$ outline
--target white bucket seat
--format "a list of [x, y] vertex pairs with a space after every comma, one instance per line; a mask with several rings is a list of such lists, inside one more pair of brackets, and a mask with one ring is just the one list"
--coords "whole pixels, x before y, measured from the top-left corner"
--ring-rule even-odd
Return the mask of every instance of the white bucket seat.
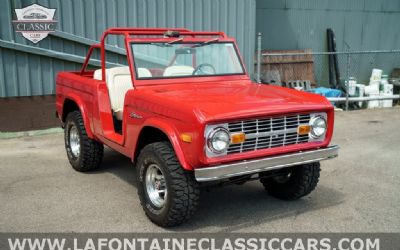
[[[125, 96], [128, 90], [133, 89], [129, 67], [117, 67], [106, 69], [106, 83], [110, 97], [111, 107], [117, 119], [122, 120], [123, 111], [124, 103]], [[151, 77], [152, 75], [148, 69], [144, 68], [138, 68], [138, 75], [141, 77]], [[94, 73], [93, 79], [101, 80], [101, 69], [97, 69]]]
[[169, 66], [171, 67], [167, 67], [164, 71], [163, 76], [191, 76], [194, 70], [194, 68], [190, 66]]

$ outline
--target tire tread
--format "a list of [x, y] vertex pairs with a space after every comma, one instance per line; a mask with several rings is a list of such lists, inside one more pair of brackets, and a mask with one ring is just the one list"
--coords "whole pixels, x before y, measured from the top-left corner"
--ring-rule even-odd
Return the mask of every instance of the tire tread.
[[84, 172], [96, 169], [100, 166], [103, 156], [104, 148], [103, 144], [88, 137], [87, 132], [84, 125], [83, 117], [79, 111], [73, 111], [67, 115], [66, 121], [68, 122], [71, 121], [75, 123], [77, 127], [81, 134], [81, 153], [80, 157], [81, 157], [80, 161], [78, 164], [69, 159], [71, 164], [76, 171]]
[[294, 180], [288, 182], [283, 184], [282, 183], [278, 183], [271, 178], [263, 179], [260, 180], [266, 190], [273, 196], [280, 199], [287, 200], [295, 200], [305, 196], [311, 193], [316, 187], [318, 183], [320, 175], [320, 162], [306, 164], [299, 166], [292, 167], [295, 175], [296, 175]]
[[[144, 147], [141, 154], [138, 156], [141, 158], [143, 152], [152, 152], [158, 154], [164, 162], [168, 169], [171, 180], [170, 186], [174, 195], [172, 197], [170, 209], [165, 217], [162, 221], [155, 220], [148, 214], [149, 212], [145, 207], [146, 200], [143, 196], [143, 190], [138, 187], [138, 192], [142, 206], [150, 220], [159, 225], [165, 227], [172, 227], [181, 224], [191, 218], [198, 206], [200, 192], [198, 183], [194, 179], [193, 173], [184, 170], [180, 164], [170, 143], [164, 141], [162, 142], [158, 142], [152, 143]], [[138, 162], [141, 162], [139, 158]]]

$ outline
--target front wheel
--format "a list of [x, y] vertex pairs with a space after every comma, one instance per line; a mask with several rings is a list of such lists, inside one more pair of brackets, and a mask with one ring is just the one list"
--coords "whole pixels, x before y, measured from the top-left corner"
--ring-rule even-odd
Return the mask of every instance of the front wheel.
[[193, 173], [185, 171], [179, 163], [172, 147], [170, 143], [166, 142], [156, 142], [148, 145], [142, 149], [137, 161], [138, 193], [141, 204], [148, 218], [156, 224], [163, 227], [169, 227], [178, 225], [189, 219], [194, 213], [197, 207], [200, 193], [198, 184], [194, 178]]
[[313, 191], [316, 187], [319, 180], [320, 172], [320, 162], [315, 162], [317, 163], [313, 163], [296, 166], [290, 168], [282, 169], [280, 175], [271, 177], [267, 177], [267, 173], [261, 173], [260, 176], [261, 177], [260, 181], [269, 194], [277, 198], [284, 200], [295, 200], [307, 195]]

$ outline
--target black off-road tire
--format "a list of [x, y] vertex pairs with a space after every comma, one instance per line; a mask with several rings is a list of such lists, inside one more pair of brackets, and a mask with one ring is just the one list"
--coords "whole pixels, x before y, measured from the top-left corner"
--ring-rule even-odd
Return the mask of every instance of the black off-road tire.
[[[67, 153], [68, 158], [70, 163], [75, 170], [82, 172], [93, 170], [99, 167], [101, 163], [103, 156], [104, 148], [103, 144], [99, 142], [89, 138], [86, 131], [81, 113], [78, 111], [73, 111], [68, 114], [66, 118], [65, 125], [64, 134], [65, 146]], [[79, 156], [77, 157], [72, 153], [70, 143], [70, 130], [74, 127], [77, 129], [79, 137]]]
[[[147, 217], [154, 223], [162, 227], [172, 227], [181, 224], [189, 219], [196, 211], [199, 201], [200, 190], [199, 185], [196, 181], [193, 172], [185, 171], [180, 164], [170, 143], [168, 142], [155, 142], [144, 147], [141, 151], [136, 164], [137, 173], [138, 193], [141, 204]], [[145, 177], [148, 167], [155, 164], [158, 165], [164, 177], [167, 193], [163, 207], [156, 207], [150, 199], [147, 193]]]
[[290, 175], [286, 181], [282, 182], [273, 177], [267, 178], [261, 178], [260, 181], [263, 185], [270, 195], [279, 199], [286, 200], [295, 200], [307, 195], [313, 191], [316, 187], [318, 183], [320, 175], [320, 162], [305, 164], [303, 165], [295, 166], [289, 169]]

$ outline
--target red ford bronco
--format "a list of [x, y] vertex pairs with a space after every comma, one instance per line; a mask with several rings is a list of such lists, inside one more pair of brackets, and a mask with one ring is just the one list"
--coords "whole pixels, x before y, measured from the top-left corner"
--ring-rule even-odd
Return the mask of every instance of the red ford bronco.
[[[139, 197], [146, 215], [156, 224], [164, 227], [178, 225], [191, 217], [197, 208], [201, 186], [208, 185], [230, 183], [240, 184], [252, 180], [259, 180], [269, 194], [280, 199], [293, 200], [309, 194], [317, 185], [320, 171], [320, 161], [338, 156], [338, 146], [329, 146], [333, 131], [334, 113], [332, 105], [322, 96], [281, 87], [258, 84], [251, 81], [245, 68], [234, 39], [226, 36], [223, 32], [195, 32], [185, 29], [167, 29], [113, 28], [104, 32], [100, 43], [90, 47], [87, 57], [80, 72], [59, 72], [56, 81], [56, 102], [57, 116], [61, 121], [65, 130], [65, 146], [70, 164], [76, 171], [86, 171], [98, 168], [103, 158], [103, 144], [130, 158], [136, 166]], [[123, 52], [105, 42], [108, 35], [123, 38]], [[112, 61], [111, 50], [119, 55], [120, 59]], [[100, 66], [98, 70], [91, 66], [96, 63]]]

